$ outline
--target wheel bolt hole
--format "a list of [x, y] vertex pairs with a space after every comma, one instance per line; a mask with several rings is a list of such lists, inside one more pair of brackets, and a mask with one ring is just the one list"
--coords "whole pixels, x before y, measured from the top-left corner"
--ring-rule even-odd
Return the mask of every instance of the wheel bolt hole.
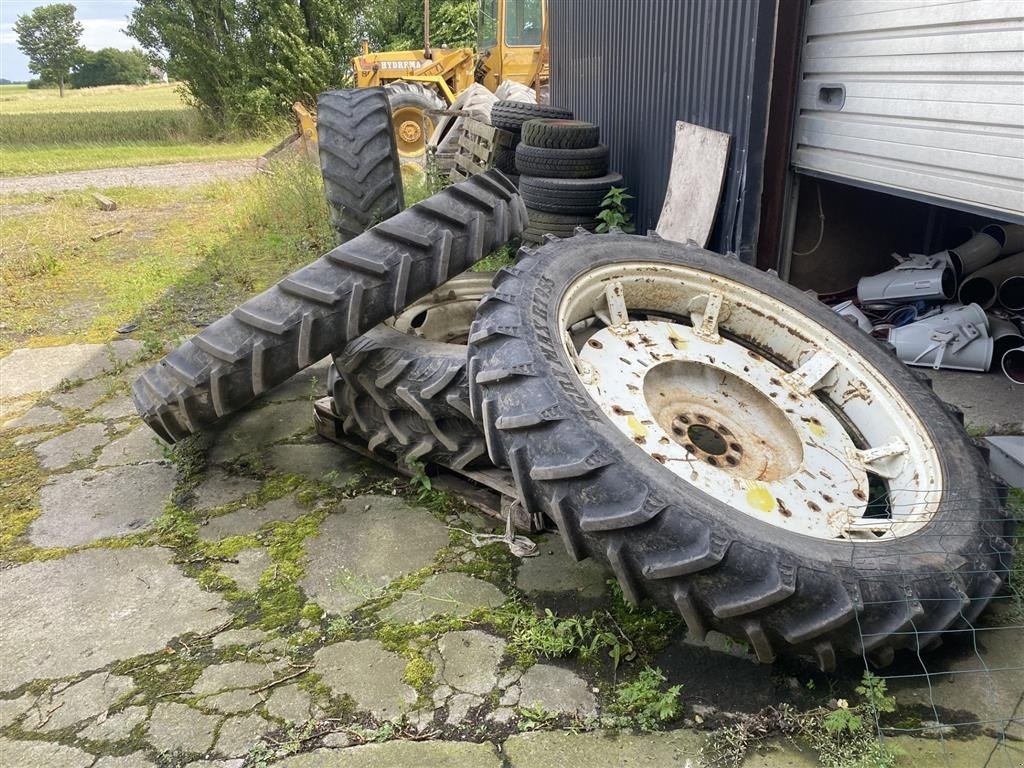
[[705, 426], [699, 425], [691, 425], [687, 431], [687, 435], [694, 445], [701, 449], [703, 452], [712, 456], [719, 456], [725, 454], [728, 449], [727, 443], [718, 432]]
[[718, 463], [717, 459], [713, 456], [708, 456], [706, 460], [708, 464], [712, 465], [717, 467]]
[[685, 430], [678, 426], [674, 425], [673, 424], [672, 429], [673, 433], [678, 436], [682, 436], [685, 432]]
[[735, 442], [730, 442], [729, 446], [732, 451], [742, 454], [743, 450], [741, 445]]
[[731, 466], [735, 466], [738, 462], [737, 458], [731, 454], [726, 456], [726, 462]]
[[709, 419], [706, 416], [702, 415], [697, 415], [697, 420], [702, 424], [706, 425], [709, 423]]

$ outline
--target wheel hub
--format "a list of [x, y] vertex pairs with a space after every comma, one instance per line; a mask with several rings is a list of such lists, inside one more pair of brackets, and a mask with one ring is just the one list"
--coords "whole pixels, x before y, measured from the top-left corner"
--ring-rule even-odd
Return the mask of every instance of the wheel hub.
[[413, 143], [420, 141], [422, 136], [422, 130], [418, 123], [411, 120], [407, 120], [402, 122], [399, 128], [399, 136], [404, 142]]

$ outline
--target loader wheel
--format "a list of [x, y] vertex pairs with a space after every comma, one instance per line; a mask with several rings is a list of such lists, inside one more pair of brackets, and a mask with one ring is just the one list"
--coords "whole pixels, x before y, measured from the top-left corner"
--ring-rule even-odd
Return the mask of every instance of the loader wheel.
[[539, 118], [572, 119], [573, 115], [571, 111], [556, 107], [510, 100], [496, 101], [491, 110], [491, 123], [496, 127], [518, 134], [526, 121]]
[[421, 168], [425, 161], [427, 141], [434, 131], [438, 119], [430, 111], [445, 110], [446, 103], [431, 89], [418, 83], [398, 81], [385, 86], [391, 109], [391, 120], [397, 144], [398, 153], [404, 169], [409, 163]]
[[410, 459], [459, 468], [490, 466], [482, 430], [470, 414], [465, 342], [480, 299], [490, 288], [494, 273], [466, 273], [450, 281], [397, 316], [348, 344], [344, 350], [336, 354], [328, 381], [336, 413], [343, 418], [344, 432], [365, 442], [371, 451], [384, 453], [402, 463]]
[[469, 361], [473, 410], [482, 422], [494, 464], [510, 466], [526, 508], [554, 519], [570, 553], [578, 559], [591, 555], [609, 565], [630, 601], [650, 597], [680, 613], [693, 637], [715, 629], [748, 643], [764, 663], [780, 653], [810, 655], [827, 671], [844, 655], [863, 655], [884, 665], [899, 648], [927, 649], [947, 630], [968, 630], [1006, 580], [1011, 560], [1002, 501], [981, 455], [941, 401], [885, 349], [819, 302], [773, 276], [693, 245], [615, 234], [554, 241], [534, 252], [524, 248], [516, 266], [499, 272], [494, 291], [483, 300], [470, 334]]
[[558, 149], [530, 146], [523, 142], [516, 147], [515, 164], [521, 175], [552, 178], [587, 179], [604, 176], [608, 170], [608, 148], [604, 145], [583, 149]]
[[133, 385], [132, 396], [140, 415], [164, 439], [171, 443], [216, 422], [335, 350], [467, 268], [525, 229], [526, 211], [512, 184], [499, 171], [489, 171], [450, 187], [395, 215], [294, 273], [212, 324], [144, 373]]
[[533, 147], [542, 147], [554, 149], [583, 149], [597, 146], [599, 141], [599, 128], [594, 124], [582, 121], [554, 119], [534, 119], [522, 124], [522, 142]]
[[390, 125], [390, 106], [383, 87], [322, 92], [317, 100], [317, 127], [320, 162], [331, 223], [340, 244], [355, 237], [377, 222], [391, 217], [404, 207], [403, 187], [395, 138]]
[[550, 178], [523, 176], [519, 186], [525, 204], [530, 208], [542, 211], [565, 214], [594, 214], [600, 209], [602, 200], [612, 186], [622, 186], [623, 177], [617, 173], [611, 173], [599, 177], [586, 179]]

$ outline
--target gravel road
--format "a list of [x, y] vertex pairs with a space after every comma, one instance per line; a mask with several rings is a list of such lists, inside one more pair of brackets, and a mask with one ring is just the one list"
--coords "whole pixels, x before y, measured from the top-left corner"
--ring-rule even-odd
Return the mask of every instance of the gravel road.
[[255, 159], [181, 163], [139, 167], [113, 168], [71, 172], [40, 176], [0, 178], [0, 195], [42, 192], [57, 192], [90, 188], [131, 187], [186, 187], [217, 180], [231, 180], [245, 177], [258, 171]]

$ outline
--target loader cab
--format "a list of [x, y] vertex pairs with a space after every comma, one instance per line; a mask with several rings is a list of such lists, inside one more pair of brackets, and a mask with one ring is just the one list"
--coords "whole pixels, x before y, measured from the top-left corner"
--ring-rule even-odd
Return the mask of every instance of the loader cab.
[[480, 7], [478, 50], [477, 80], [493, 92], [503, 80], [513, 80], [527, 84], [531, 83], [536, 74], [546, 21], [546, 0], [482, 0]]

